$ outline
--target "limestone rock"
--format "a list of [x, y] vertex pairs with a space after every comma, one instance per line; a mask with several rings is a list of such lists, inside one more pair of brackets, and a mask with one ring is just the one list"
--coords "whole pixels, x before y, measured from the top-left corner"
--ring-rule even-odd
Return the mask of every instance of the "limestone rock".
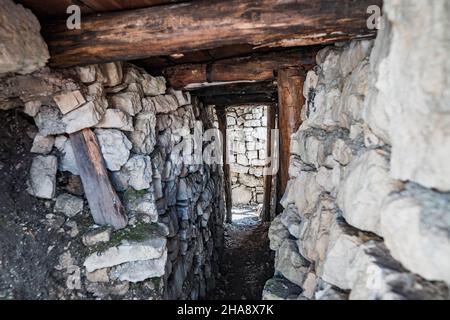
[[84, 264], [88, 272], [92, 272], [98, 269], [119, 265], [127, 262], [140, 261], [160, 258], [164, 254], [166, 243], [166, 239], [163, 237], [154, 237], [144, 241], [134, 242], [123, 241], [122, 244], [116, 247], [112, 247], [102, 252], [96, 252], [87, 257]]
[[97, 128], [101, 128], [118, 129], [124, 131], [134, 131], [133, 124], [133, 120], [131, 116], [124, 112], [118, 109], [107, 109], [100, 122], [96, 126]]
[[262, 185], [262, 180], [255, 177], [255, 176], [247, 174], [243, 174], [239, 175], [239, 182], [243, 185], [247, 186], [248, 187], [256, 187]]
[[132, 146], [131, 142], [128, 139], [121, 131], [114, 129], [96, 129], [95, 131], [107, 168], [112, 171], [116, 171], [120, 170], [123, 165], [127, 162], [130, 154], [130, 150]]
[[70, 218], [73, 217], [79, 213], [83, 212], [84, 201], [80, 198], [66, 193], [58, 196], [55, 203], [54, 210], [55, 213], [62, 213], [68, 217]]
[[118, 109], [123, 111], [132, 116], [134, 116], [139, 113], [142, 109], [142, 104], [141, 99], [139, 94], [135, 92], [125, 92], [119, 93], [114, 95], [110, 97], [110, 101], [112, 108]]
[[428, 283], [424, 281], [417, 276], [409, 273], [401, 267], [401, 265], [390, 256], [388, 251], [381, 243], [370, 241], [362, 246], [352, 264], [350, 270], [354, 273], [349, 277], [354, 279], [350, 296], [350, 300], [415, 300], [448, 299], [448, 291], [444, 285]]
[[302, 292], [301, 288], [286, 280], [280, 277], [275, 277], [270, 279], [266, 282], [264, 287], [262, 296], [262, 300], [286, 300], [291, 297], [300, 295]]
[[113, 173], [113, 179], [115, 183], [116, 189], [119, 191], [123, 191], [130, 187], [136, 190], [140, 190], [149, 189], [152, 181], [152, 167], [151, 160], [149, 156], [139, 155], [133, 155], [127, 162], [124, 166], [122, 166], [121, 170]]
[[149, 99], [149, 103], [154, 107], [152, 108], [157, 114], [162, 113], [169, 113], [178, 109], [179, 105], [178, 106], [178, 101], [174, 95], [161, 95], [153, 97]]
[[166, 90], [166, 81], [164, 77], [153, 77], [146, 73], [143, 76], [144, 78], [142, 82], [141, 82], [144, 94], [147, 96], [154, 96], [161, 95], [165, 94]]
[[62, 120], [62, 115], [60, 111], [56, 108], [47, 106], [41, 106], [38, 114], [34, 118], [36, 124], [39, 129], [39, 132], [44, 136], [61, 134], [65, 133], [66, 129], [66, 124]]
[[300, 217], [297, 213], [297, 209], [293, 206], [289, 206], [289, 207], [285, 209], [281, 215], [281, 221], [282, 223], [289, 232], [291, 236], [297, 239], [301, 238], [300, 237], [301, 229], [301, 221]]
[[346, 144], [344, 140], [340, 139], [336, 140], [333, 146], [333, 149], [332, 154], [334, 159], [342, 165], [345, 166], [351, 161], [353, 156], [351, 148]]
[[51, 152], [54, 144], [55, 138], [52, 136], [43, 136], [42, 134], [38, 133], [35, 137], [33, 143], [33, 145], [31, 151], [33, 153], [47, 154]]
[[190, 93], [185, 91], [179, 90], [174, 90], [173, 88], [169, 88], [168, 93], [174, 96], [175, 96], [176, 99], [180, 107], [191, 104], [191, 98]]
[[320, 200], [317, 210], [313, 214], [302, 219], [299, 231], [297, 235], [298, 240], [297, 243], [300, 254], [312, 262], [315, 262], [319, 273], [320, 272], [320, 268], [325, 259], [329, 243], [331, 227], [337, 215], [335, 204], [330, 197], [324, 196]]
[[323, 192], [322, 188], [319, 186], [316, 180], [316, 173], [312, 172], [304, 172], [306, 171], [300, 173], [298, 177], [291, 181], [286, 192], [281, 201], [283, 207], [287, 208], [289, 204], [295, 204], [300, 216], [302, 216], [313, 212], [319, 199], [319, 195]]
[[338, 192], [338, 197], [337, 201], [347, 222], [353, 226], [366, 231], [371, 231], [381, 236], [380, 223], [380, 216], [382, 203], [389, 193], [397, 190], [400, 186], [389, 177], [389, 163], [384, 153], [380, 151], [372, 150], [362, 154], [353, 161], [349, 166], [346, 174]]
[[137, 153], [146, 154], [150, 154], [153, 150], [156, 143], [156, 134], [155, 130], [156, 124], [156, 117], [154, 113], [150, 112], [142, 112], [135, 117], [134, 131], [129, 135], [133, 148], [133, 152]]
[[40, 33], [40, 25], [38, 20], [29, 9], [25, 9], [21, 4], [16, 4], [10, 0], [3, 0], [0, 10], [0, 42], [2, 45], [0, 49], [0, 74], [10, 73], [11, 72], [23, 74], [27, 74], [37, 70], [45, 65], [50, 57], [47, 46]]
[[284, 240], [289, 238], [290, 234], [288, 230], [282, 222], [281, 219], [282, 219], [281, 215], [277, 215], [279, 216], [275, 217], [271, 224], [269, 228], [268, 236], [270, 240], [270, 249], [274, 251], [277, 251], [281, 245]]
[[234, 188], [232, 190], [232, 198], [233, 204], [247, 204], [251, 201], [252, 197], [252, 193], [251, 192], [247, 187], [243, 186], [238, 186], [240, 187]]
[[96, 66], [94, 65], [87, 65], [89, 66], [75, 67], [75, 69], [79, 77], [81, 82], [86, 83], [91, 83], [95, 81], [96, 79]]
[[61, 171], [66, 171], [70, 172], [75, 175], [79, 175], [78, 166], [76, 162], [75, 156], [70, 140], [64, 136], [57, 136], [55, 139], [55, 146], [60, 152], [58, 156], [59, 159], [58, 164], [58, 169]]
[[348, 277], [348, 271], [352, 262], [360, 250], [360, 246], [363, 242], [353, 230], [338, 218], [333, 224], [330, 230], [329, 245], [320, 275], [323, 280], [345, 290], [347, 289], [351, 289], [354, 279]]
[[111, 228], [105, 228], [104, 227], [100, 228], [94, 229], [90, 231], [83, 235], [82, 240], [83, 244], [86, 246], [93, 246], [97, 244], [102, 243], [109, 242], [111, 237], [112, 232]]
[[86, 275], [86, 279], [91, 282], [95, 282], [108, 283], [110, 280], [106, 268], [102, 269], [100, 269], [93, 272], [87, 272]]
[[50, 156], [38, 156], [34, 158], [31, 166], [29, 179], [28, 182], [28, 187], [27, 191], [32, 195], [39, 198], [47, 199], [51, 199], [55, 196], [56, 182], [57, 160], [55, 156], [48, 155]]
[[446, 194], [435, 192], [413, 185], [408, 185], [407, 189], [399, 194], [393, 194], [386, 200], [382, 209], [381, 228], [386, 245], [393, 257], [397, 259], [409, 270], [420, 275], [425, 278], [433, 281], [440, 280], [450, 284], [450, 197]]
[[167, 250], [164, 250], [162, 256], [156, 259], [152, 259], [140, 261], [127, 262], [113, 268], [110, 274], [112, 279], [117, 279], [123, 281], [129, 281], [135, 283], [143, 281], [150, 278], [160, 277], [165, 274], [165, 269], [167, 258]]
[[35, 117], [38, 113], [40, 109], [41, 105], [41, 102], [38, 100], [32, 100], [34, 101], [29, 101], [25, 103], [24, 109], [24, 113], [32, 117]]
[[123, 77], [122, 64], [121, 62], [112, 62], [110, 63], [100, 64], [96, 66], [96, 71], [97, 81], [101, 82], [104, 86], [109, 87], [113, 87], [119, 85], [122, 81]]
[[75, 91], [65, 92], [54, 96], [53, 98], [62, 113], [62, 114], [66, 114], [75, 109], [86, 103], [86, 101], [82, 93], [78, 90]]
[[125, 206], [128, 211], [132, 213], [139, 214], [143, 214], [149, 217], [151, 222], [158, 222], [158, 213], [154, 197], [153, 192], [145, 192], [145, 193], [128, 190], [125, 195]]
[[348, 44], [344, 49], [342, 53], [339, 58], [339, 65], [341, 76], [345, 77], [353, 71], [358, 65], [362, 61], [367, 57], [368, 57], [372, 49], [373, 45], [373, 41], [369, 40], [364, 40], [360, 41], [353, 41]]
[[303, 283], [309, 270], [309, 262], [300, 255], [295, 241], [289, 239], [285, 239], [282, 243], [277, 253], [275, 261], [275, 270], [281, 274], [287, 279], [300, 287]]
[[85, 128], [88, 128], [94, 126], [99, 123], [104, 114], [106, 110], [107, 104], [99, 100], [89, 102], [78, 108], [68, 113], [63, 117], [63, 121], [66, 126], [66, 132], [70, 134]]

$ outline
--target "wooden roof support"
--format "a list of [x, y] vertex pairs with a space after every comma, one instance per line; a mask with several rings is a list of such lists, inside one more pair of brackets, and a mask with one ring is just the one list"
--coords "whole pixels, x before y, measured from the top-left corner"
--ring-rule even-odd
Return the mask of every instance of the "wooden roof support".
[[227, 131], [227, 123], [226, 108], [223, 106], [217, 106], [216, 109], [217, 118], [218, 120], [219, 130], [222, 136], [223, 158], [224, 187], [226, 208], [226, 223], [232, 223], [232, 207], [231, 188], [231, 184], [230, 167], [228, 159]]
[[202, 97], [208, 97], [228, 95], [235, 95], [256, 94], [275, 93], [277, 90], [276, 81], [264, 81], [262, 82], [238, 83], [233, 83], [229, 84], [219, 85], [204, 87], [190, 91], [191, 95]]
[[294, 0], [287, 1], [271, 0], [202, 0], [193, 2], [170, 5], [164, 5], [148, 8], [87, 16], [83, 16], [81, 29], [68, 30], [64, 21], [43, 26], [43, 32], [51, 52], [51, 66], [63, 67], [112, 61], [140, 59], [153, 56], [168, 55], [236, 44], [250, 44], [256, 47], [290, 47], [329, 43], [357, 38], [372, 37], [376, 31], [367, 29], [366, 21], [369, 16], [366, 12], [369, 5], [381, 5], [383, 0]]
[[223, 106], [235, 106], [249, 104], [255, 104], [262, 103], [260, 104], [269, 103], [273, 103], [277, 101], [277, 94], [270, 92], [271, 93], [257, 94], [231, 95], [220, 95], [208, 97], [203, 97], [204, 103], [208, 105]]
[[313, 67], [316, 63], [316, 55], [320, 48], [320, 45], [306, 48], [286, 50], [278, 52], [274, 52], [220, 60], [215, 61], [209, 64], [191, 64], [179, 65], [167, 68], [164, 72], [166, 78], [172, 87], [179, 89], [186, 88], [190, 85], [205, 83], [241, 81], [263, 81], [275, 79], [275, 71], [282, 68], [301, 65], [308, 69]]
[[[278, 93], [279, 101], [278, 105], [279, 115], [280, 144], [279, 159], [278, 184], [277, 193], [277, 201], [278, 205], [285, 192], [289, 176], [288, 170], [289, 168], [291, 152], [290, 148], [291, 144], [291, 135], [297, 131], [301, 124], [301, 110], [305, 102], [303, 94], [303, 87], [306, 76], [304, 70], [300, 68], [287, 68], [278, 71]], [[280, 213], [280, 206], [276, 212]]]

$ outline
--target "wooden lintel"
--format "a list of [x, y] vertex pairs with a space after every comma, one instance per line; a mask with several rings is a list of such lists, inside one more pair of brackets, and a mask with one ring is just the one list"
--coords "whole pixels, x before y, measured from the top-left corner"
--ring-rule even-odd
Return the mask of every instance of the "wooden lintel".
[[251, 104], [260, 104], [273, 103], [277, 101], [277, 93], [264, 93], [266, 94], [230, 95], [222, 95], [207, 97], [203, 97], [203, 101], [208, 105], [232, 106]]
[[224, 95], [236, 95], [255, 94], [259, 94], [272, 93], [277, 91], [276, 81], [268, 81], [259, 82], [243, 83], [233, 83], [224, 85], [220, 85], [202, 88], [190, 91], [191, 95], [202, 97], [210, 97]]
[[276, 79], [276, 71], [279, 69], [294, 66], [301, 66], [306, 69], [312, 68], [316, 63], [316, 55], [322, 46], [312, 46], [303, 48], [286, 50], [261, 54], [254, 54], [247, 56], [225, 59], [214, 61], [208, 64], [186, 64], [169, 67], [165, 69], [164, 74], [171, 86], [177, 89], [189, 88], [189, 86], [211, 82], [253, 81], [264, 81]]
[[43, 33], [51, 53], [51, 67], [62, 67], [115, 61], [140, 59], [148, 57], [183, 53], [237, 44], [247, 44], [257, 47], [290, 47], [332, 43], [357, 38], [373, 37], [377, 31], [366, 28], [369, 15], [366, 9], [371, 5], [382, 6], [382, 0], [301, 0], [291, 1], [269, 0], [201, 0], [184, 3], [85, 16], [81, 20], [81, 29], [68, 30], [65, 20], [43, 25]]

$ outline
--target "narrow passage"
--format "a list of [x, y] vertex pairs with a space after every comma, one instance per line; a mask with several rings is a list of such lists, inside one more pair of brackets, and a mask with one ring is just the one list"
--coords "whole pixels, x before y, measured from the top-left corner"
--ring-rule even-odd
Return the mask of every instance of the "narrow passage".
[[207, 297], [208, 300], [258, 300], [262, 298], [263, 289], [265, 282], [273, 276], [273, 253], [269, 247], [268, 233], [269, 223], [260, 222], [258, 206], [252, 205], [241, 205], [233, 208], [233, 224], [225, 224], [225, 241], [224, 252], [221, 259], [221, 274], [217, 280], [216, 287]]

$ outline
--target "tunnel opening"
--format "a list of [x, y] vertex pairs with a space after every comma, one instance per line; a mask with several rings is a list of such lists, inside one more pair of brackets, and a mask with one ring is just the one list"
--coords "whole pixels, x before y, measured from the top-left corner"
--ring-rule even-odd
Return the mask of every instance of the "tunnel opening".
[[[83, 30], [69, 28], [64, 22], [66, 8], [57, 0], [48, 0], [48, 10], [43, 10], [42, 0], [2, 0], [0, 14], [0, 171], [0, 299], [65, 299], [275, 300], [448, 299], [450, 279], [450, 192], [448, 88], [449, 48], [444, 41], [450, 8], [443, 0], [417, 1], [407, 7], [400, 1], [387, 0], [381, 11], [382, 0], [317, 1], [310, 5], [299, 1], [282, 7], [277, 1], [182, 1], [183, 5], [172, 5], [178, 0], [138, 1], [92, 1], [88, 8], [79, 1], [65, 1], [80, 7]], [[367, 17], [368, 8], [384, 14]], [[305, 21], [323, 21], [305, 29]], [[115, 24], [116, 18], [132, 24]], [[257, 10], [265, 15], [245, 14]]]

